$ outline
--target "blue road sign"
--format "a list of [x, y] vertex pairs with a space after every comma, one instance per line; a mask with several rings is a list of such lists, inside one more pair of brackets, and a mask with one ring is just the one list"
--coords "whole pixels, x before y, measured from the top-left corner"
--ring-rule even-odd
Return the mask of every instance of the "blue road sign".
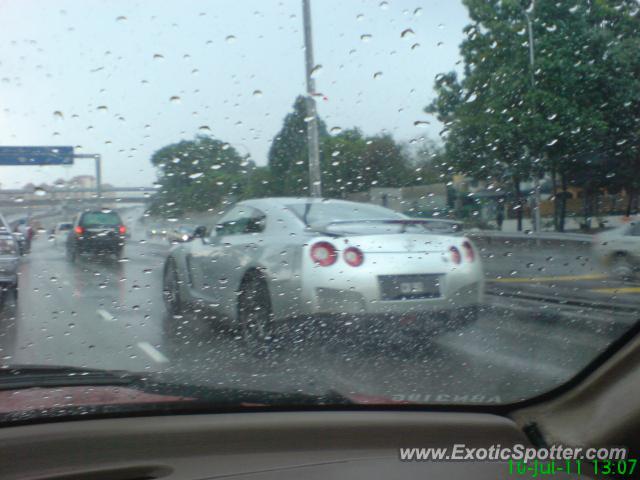
[[74, 150], [72, 146], [43, 146], [37, 147], [15, 146], [0, 146], [0, 165], [69, 165], [73, 164]]

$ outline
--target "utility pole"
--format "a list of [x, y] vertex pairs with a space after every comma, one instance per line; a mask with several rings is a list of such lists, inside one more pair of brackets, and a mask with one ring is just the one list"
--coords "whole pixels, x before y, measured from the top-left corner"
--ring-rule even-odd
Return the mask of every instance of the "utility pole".
[[311, 21], [310, 0], [302, 0], [304, 32], [306, 82], [307, 89], [306, 102], [308, 153], [310, 193], [312, 197], [322, 197], [322, 190], [319, 151], [318, 128], [318, 120], [314, 96], [315, 92], [315, 81], [312, 77], [314, 66]]

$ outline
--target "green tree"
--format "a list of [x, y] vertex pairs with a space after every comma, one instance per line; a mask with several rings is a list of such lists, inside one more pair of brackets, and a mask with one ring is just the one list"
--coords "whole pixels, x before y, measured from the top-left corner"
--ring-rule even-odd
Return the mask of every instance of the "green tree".
[[243, 187], [241, 195], [242, 198], [260, 198], [278, 195], [278, 182], [271, 172], [269, 166], [263, 166], [261, 167], [254, 167], [249, 170], [247, 174], [246, 181]]
[[411, 155], [409, 160], [410, 164], [410, 185], [424, 185], [449, 182], [452, 176], [447, 163], [445, 152], [443, 146], [430, 139], [426, 139], [419, 148], [415, 149]]
[[[584, 161], [597, 152], [620, 158], [618, 164], [634, 165], [637, 160], [638, 115], [628, 115], [638, 111], [638, 21], [632, 13], [638, 6], [633, 0], [578, 0], [569, 3], [552, 0], [537, 0], [534, 5], [530, 0], [464, 0], [473, 23], [465, 28], [466, 37], [460, 46], [464, 64], [464, 76], [460, 81], [454, 73], [437, 76], [435, 86], [437, 97], [426, 109], [445, 123], [446, 157], [456, 171], [474, 178], [512, 184], [516, 203], [521, 200], [520, 183], [542, 172], [550, 172], [555, 185], [556, 174], [560, 176], [562, 187], [577, 181], [588, 165]], [[531, 71], [528, 54], [527, 15], [531, 18], [536, 56], [535, 71]], [[614, 149], [617, 144], [634, 141], [635, 148]]]
[[[293, 111], [286, 116], [281, 129], [273, 140], [268, 155], [268, 162], [271, 173], [277, 181], [273, 186], [275, 195], [308, 195], [309, 191], [307, 125], [305, 100], [304, 96], [297, 96], [293, 106]], [[318, 117], [318, 129], [320, 144], [328, 135], [325, 123]]]
[[409, 185], [418, 175], [412, 175], [410, 156], [404, 147], [396, 142], [390, 134], [383, 134], [367, 137], [357, 128], [351, 128], [333, 136], [327, 137], [323, 142], [321, 161], [323, 184], [323, 195], [328, 197], [343, 198], [350, 193], [366, 191], [373, 187], [400, 187]]
[[219, 205], [225, 197], [240, 195], [246, 182], [249, 163], [229, 144], [206, 136], [199, 136], [192, 140], [186, 140], [163, 147], [152, 155], [151, 162], [157, 168], [159, 189], [151, 204], [151, 211], [157, 214], [178, 215], [186, 211], [203, 211]]

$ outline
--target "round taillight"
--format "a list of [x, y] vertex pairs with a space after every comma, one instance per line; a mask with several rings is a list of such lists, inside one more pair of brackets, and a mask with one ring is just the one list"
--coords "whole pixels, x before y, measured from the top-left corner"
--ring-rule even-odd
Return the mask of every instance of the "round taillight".
[[462, 245], [465, 255], [466, 259], [472, 263], [475, 259], [475, 252], [470, 242], [468, 241], [464, 241]]
[[335, 263], [337, 259], [337, 253], [335, 247], [329, 242], [322, 241], [314, 244], [311, 248], [310, 254], [313, 261], [317, 264], [321, 266], [329, 266]]
[[119, 226], [119, 232], [122, 236], [123, 235], [126, 233], [126, 227], [124, 225], [120, 225], [122, 226]]
[[454, 246], [452, 246], [451, 248], [450, 246], [451, 257], [454, 264], [460, 264], [461, 262], [461, 256], [460, 252], [458, 248]]
[[84, 228], [80, 226], [76, 226], [74, 230], [77, 235], [82, 235], [84, 232]]
[[356, 267], [361, 265], [364, 260], [364, 256], [361, 250], [355, 247], [349, 247], [343, 251], [343, 257], [345, 262], [351, 266]]

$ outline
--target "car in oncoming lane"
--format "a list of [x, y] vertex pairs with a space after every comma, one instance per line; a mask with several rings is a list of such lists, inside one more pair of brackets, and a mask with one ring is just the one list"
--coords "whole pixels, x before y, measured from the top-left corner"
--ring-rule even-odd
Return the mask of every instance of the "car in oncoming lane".
[[483, 302], [484, 278], [479, 252], [469, 239], [461, 235], [440, 235], [429, 230], [429, 222], [411, 218], [380, 206], [339, 200], [303, 198], [267, 198], [239, 202], [233, 206], [210, 228], [197, 227], [192, 241], [173, 246], [164, 265], [163, 294], [168, 311], [180, 322], [180, 313], [190, 305], [199, 304], [217, 311], [216, 318], [224, 319], [239, 327], [248, 346], [257, 350], [266, 349], [277, 339], [276, 328], [285, 320], [321, 319], [325, 322], [345, 323], [346, 317], [367, 325], [371, 323], [393, 329], [402, 329], [413, 335], [428, 334], [474, 321]]
[[594, 236], [592, 243], [592, 254], [596, 260], [607, 268], [614, 276], [625, 279], [637, 277], [640, 272], [640, 221], [634, 221], [621, 226], [601, 233]]
[[96, 254], [113, 254], [118, 258], [122, 257], [124, 248], [127, 229], [118, 213], [112, 210], [88, 210], [78, 214], [73, 223], [73, 230], [67, 235], [66, 246], [66, 255], [71, 262], [75, 261], [78, 255], [87, 253]]

